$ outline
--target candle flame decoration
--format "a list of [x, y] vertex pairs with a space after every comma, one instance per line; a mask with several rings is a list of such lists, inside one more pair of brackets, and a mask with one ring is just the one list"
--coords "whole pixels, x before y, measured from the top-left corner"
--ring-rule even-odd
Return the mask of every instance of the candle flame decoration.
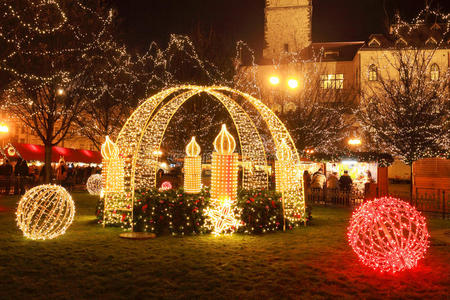
[[192, 157], [198, 156], [200, 154], [201, 150], [200, 146], [198, 144], [195, 139], [195, 136], [193, 136], [188, 144], [186, 148], [186, 152], [187, 156]]
[[109, 136], [106, 136], [105, 141], [102, 145], [101, 148], [101, 154], [103, 158], [103, 159], [108, 160], [113, 158], [117, 158], [119, 155], [119, 149], [117, 145], [113, 142], [110, 140]]
[[223, 124], [220, 132], [214, 141], [214, 147], [217, 153], [222, 154], [232, 154], [234, 151], [236, 147], [236, 143], [234, 138], [228, 131], [225, 124]]
[[106, 135], [105, 142], [101, 147], [101, 153], [104, 161], [103, 165], [102, 174], [105, 184], [103, 184], [104, 190], [106, 192], [120, 193], [124, 191], [124, 163], [122, 159], [119, 154], [119, 149], [117, 145]]
[[196, 141], [194, 136], [191, 140], [186, 147], [186, 152], [187, 156], [184, 161], [184, 189], [186, 193], [195, 194], [201, 192], [201, 175], [202, 169], [201, 162], [201, 158], [199, 155], [201, 151], [200, 147]]

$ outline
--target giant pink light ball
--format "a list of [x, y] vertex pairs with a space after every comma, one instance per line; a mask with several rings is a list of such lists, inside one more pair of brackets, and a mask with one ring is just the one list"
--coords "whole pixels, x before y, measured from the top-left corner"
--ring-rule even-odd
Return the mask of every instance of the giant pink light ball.
[[426, 224], [426, 219], [416, 209], [406, 202], [392, 197], [383, 197], [360, 205], [352, 215], [348, 229], [348, 239], [349, 243], [363, 264], [383, 272], [395, 272], [415, 267], [420, 259], [423, 258], [426, 251], [429, 246], [429, 236]]

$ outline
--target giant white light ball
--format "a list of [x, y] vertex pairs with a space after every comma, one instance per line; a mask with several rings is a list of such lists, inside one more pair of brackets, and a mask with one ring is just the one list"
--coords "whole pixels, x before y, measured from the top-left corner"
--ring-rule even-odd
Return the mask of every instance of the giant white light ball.
[[56, 185], [41, 185], [33, 188], [26, 192], [24, 196], [20, 199], [16, 213], [18, 226], [26, 237], [34, 240], [41, 239], [52, 239], [60, 235], [64, 234], [73, 221], [75, 212], [75, 206], [71, 196], [63, 187]]
[[86, 185], [87, 191], [92, 195], [100, 195], [101, 191], [103, 187], [103, 182], [102, 175], [100, 174], [92, 174], [88, 179]]

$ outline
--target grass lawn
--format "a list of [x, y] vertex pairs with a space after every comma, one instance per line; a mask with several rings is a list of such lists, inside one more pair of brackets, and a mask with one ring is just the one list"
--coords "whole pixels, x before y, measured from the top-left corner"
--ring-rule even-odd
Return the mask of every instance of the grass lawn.
[[75, 221], [64, 236], [48, 241], [34, 241], [25, 239], [15, 224], [14, 210], [18, 199], [14, 197], [0, 197], [0, 299], [59, 298], [102, 298], [106, 299], [123, 298], [270, 298], [274, 299], [295, 298], [399, 298], [444, 299], [449, 296], [450, 278], [450, 248], [444, 233], [450, 226], [450, 220], [429, 219], [431, 246], [426, 256], [415, 270], [400, 273], [393, 275], [376, 272], [361, 265], [346, 242], [346, 229], [351, 211], [345, 208], [313, 208], [313, 225], [291, 231], [255, 236], [238, 235], [219, 237], [208, 235], [181, 238], [168, 236], [142, 241], [123, 240], [118, 237], [120, 230], [111, 228], [104, 229], [95, 223], [93, 214], [97, 198], [80, 193], [74, 193], [77, 209]]

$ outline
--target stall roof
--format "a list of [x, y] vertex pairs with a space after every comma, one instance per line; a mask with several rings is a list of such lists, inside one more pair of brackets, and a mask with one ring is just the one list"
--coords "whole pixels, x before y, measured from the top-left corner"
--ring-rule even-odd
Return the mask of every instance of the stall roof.
[[[98, 163], [97, 164], [101, 163], [102, 159], [100, 152], [96, 151], [92, 151], [83, 149], [74, 149], [61, 147], [57, 146], [52, 146], [52, 162], [58, 162], [62, 156], [66, 162]], [[45, 150], [44, 146], [32, 144], [13, 143], [12, 145], [18, 153], [19, 156], [28, 161], [39, 161], [43, 162], [45, 158]], [[11, 157], [8, 153], [8, 151], [4, 152], [10, 157]]]

